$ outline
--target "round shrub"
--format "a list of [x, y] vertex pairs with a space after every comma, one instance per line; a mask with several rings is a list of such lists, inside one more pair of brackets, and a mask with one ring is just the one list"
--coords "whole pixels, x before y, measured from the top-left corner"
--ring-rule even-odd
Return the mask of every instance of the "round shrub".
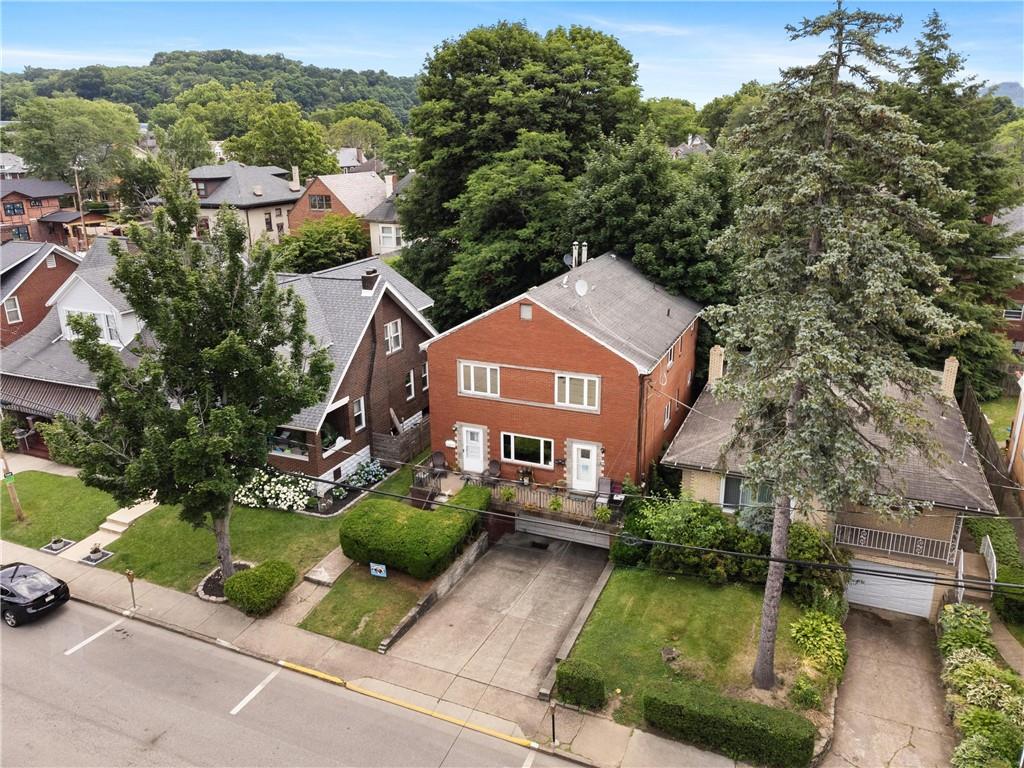
[[570, 658], [561, 662], [556, 669], [556, 691], [559, 699], [564, 702], [594, 710], [601, 709], [606, 702], [606, 685], [602, 670], [595, 664], [586, 660]]
[[806, 673], [800, 672], [796, 678], [788, 694], [789, 700], [796, 706], [802, 709], [821, 709], [823, 697], [818, 684]]
[[801, 653], [817, 670], [835, 680], [841, 678], [847, 658], [845, 631], [835, 618], [819, 611], [807, 611], [802, 617], [790, 625], [790, 634]]
[[291, 588], [297, 576], [295, 569], [287, 562], [276, 560], [269, 560], [255, 567], [237, 572], [224, 583], [224, 594], [230, 602], [245, 613], [252, 616], [262, 616], [268, 614], [276, 607]]
[[954, 749], [951, 759], [951, 768], [1012, 768], [1016, 763], [997, 756], [993, 745], [984, 736], [976, 735], [965, 739]]
[[986, 739], [992, 748], [992, 753], [1008, 760], [1014, 761], [1018, 759], [1024, 746], [1024, 732], [1003, 713], [990, 709], [969, 705], [958, 713], [956, 719], [956, 726], [966, 740], [977, 735]]

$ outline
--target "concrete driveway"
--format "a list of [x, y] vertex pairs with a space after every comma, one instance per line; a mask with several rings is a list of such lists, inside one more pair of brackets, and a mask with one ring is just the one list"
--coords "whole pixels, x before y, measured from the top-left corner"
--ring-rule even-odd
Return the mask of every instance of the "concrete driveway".
[[554, 660], [554, 655], [607, 562], [607, 551], [573, 543], [551, 540], [539, 536], [517, 533], [506, 535], [477, 562], [463, 580], [395, 645], [389, 655], [446, 671], [471, 680], [534, 697]]
[[954, 744], [952, 730], [944, 713], [944, 699], [939, 678], [940, 666], [933, 628], [925, 620], [887, 612], [875, 612], [851, 611], [846, 625], [849, 659], [837, 702], [834, 740], [831, 751], [822, 764], [823, 768], [874, 768], [931, 767], [948, 765]]

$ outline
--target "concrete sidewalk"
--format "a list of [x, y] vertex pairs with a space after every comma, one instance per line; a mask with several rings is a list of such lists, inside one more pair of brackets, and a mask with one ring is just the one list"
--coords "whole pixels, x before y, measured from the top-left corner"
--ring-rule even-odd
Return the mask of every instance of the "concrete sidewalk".
[[[352, 681], [379, 692], [440, 713], [457, 716], [510, 735], [521, 736], [546, 746], [551, 744], [551, 715], [547, 702], [404, 659], [373, 652], [270, 619], [253, 620], [230, 606], [202, 601], [196, 596], [136, 579], [135, 586], [136, 608], [132, 615], [164, 625], [168, 629], [235, 648], [241, 652], [273, 661], [283, 660]], [[659, 766], [694, 766], [731, 767], [737, 764], [728, 758], [618, 724], [606, 718], [559, 707], [554, 712], [559, 751], [607, 768], [655, 768]], [[132, 610], [131, 591], [123, 574], [74, 562], [5, 541], [0, 541], [0, 562], [29, 562], [68, 582], [74, 599], [119, 612]]]

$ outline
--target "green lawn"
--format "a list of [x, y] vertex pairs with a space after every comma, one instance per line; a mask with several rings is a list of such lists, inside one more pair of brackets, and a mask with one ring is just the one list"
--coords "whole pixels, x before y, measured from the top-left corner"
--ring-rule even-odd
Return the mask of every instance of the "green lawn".
[[416, 456], [407, 464], [401, 466], [401, 468], [379, 486], [378, 490], [388, 493], [399, 494], [397, 495], [408, 496], [413, 480], [413, 472], [412, 465], [419, 463], [430, 454], [430, 449], [428, 448]]
[[[617, 721], [638, 726], [642, 721], [640, 692], [645, 684], [675, 678], [678, 673], [662, 660], [661, 648], [670, 647], [677, 649], [684, 672], [711, 682], [724, 691], [748, 688], [757, 646], [763, 590], [747, 584], [711, 585], [702, 580], [680, 576], [668, 576], [651, 571], [616, 568], [602, 593], [571, 655], [593, 662], [604, 670], [610, 691], [622, 689], [622, 705], [613, 713]], [[784, 675], [800, 663], [789, 637], [788, 626], [799, 617], [799, 610], [787, 597], [781, 610], [775, 668]]]
[[[217, 565], [215, 540], [212, 531], [205, 529], [197, 530], [179, 519], [177, 506], [168, 505], [158, 507], [137, 520], [129, 530], [108, 548], [118, 555], [106, 561], [102, 566], [118, 572], [130, 567], [139, 578], [184, 591], [191, 591], [205, 575]], [[232, 515], [230, 529], [233, 555], [237, 559], [261, 562], [270, 559], [280, 559], [291, 563], [299, 573], [304, 572], [338, 544], [338, 520], [316, 518], [282, 511], [237, 507]]]
[[1004, 622], [1006, 627], [1018, 642], [1024, 647], [1024, 624], [1021, 624], [1009, 622]]
[[17, 521], [7, 490], [0, 491], [0, 534], [5, 540], [35, 548], [41, 547], [56, 536], [80, 540], [94, 533], [105, 519], [120, 507], [108, 493], [87, 486], [77, 478], [27, 470], [15, 474], [15, 486], [26, 519], [23, 524]]
[[402, 574], [391, 572], [386, 580], [369, 576], [366, 566], [354, 563], [345, 571], [322, 601], [300, 625], [304, 629], [376, 651], [379, 644], [395, 627], [401, 619], [416, 603], [429, 586], [429, 582], [419, 582]]
[[1017, 402], [1017, 397], [1003, 397], [981, 404], [981, 410], [989, 418], [992, 435], [1001, 446], [1009, 436], [1015, 414]]

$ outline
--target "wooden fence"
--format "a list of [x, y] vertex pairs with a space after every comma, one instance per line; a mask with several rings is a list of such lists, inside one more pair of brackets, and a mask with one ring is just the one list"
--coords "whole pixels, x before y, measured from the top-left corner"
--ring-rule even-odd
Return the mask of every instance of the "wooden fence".
[[384, 462], [402, 463], [407, 462], [430, 445], [430, 431], [429, 416], [418, 423], [408, 428], [403, 432], [396, 435], [372, 433], [371, 449], [374, 457]]
[[967, 427], [973, 438], [974, 445], [981, 457], [981, 464], [996, 504], [1001, 514], [1005, 516], [1022, 516], [1022, 508], [1019, 496], [1012, 488], [1006, 487], [1016, 484], [1011, 475], [1005, 454], [993, 435], [989, 424], [980, 408], [975, 392], [969, 382], [965, 380], [961, 404], [961, 409]]

